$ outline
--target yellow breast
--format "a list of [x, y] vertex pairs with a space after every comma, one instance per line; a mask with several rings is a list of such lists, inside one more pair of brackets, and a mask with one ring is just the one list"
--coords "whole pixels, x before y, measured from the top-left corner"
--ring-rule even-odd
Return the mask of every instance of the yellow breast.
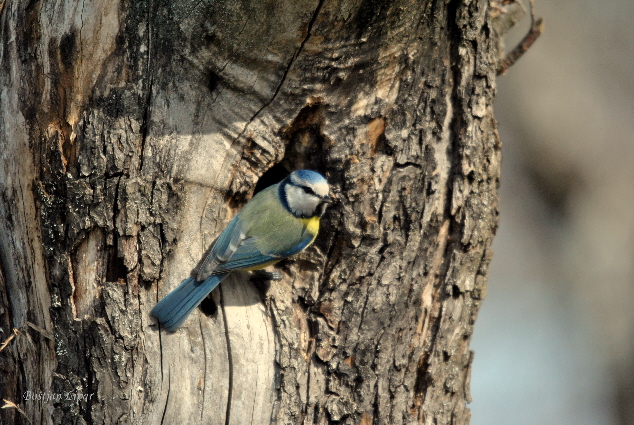
[[312, 236], [311, 244], [313, 242], [318, 233], [320, 225], [320, 217], [316, 216], [309, 218], [300, 218], [300, 220], [305, 227], [307, 232]]

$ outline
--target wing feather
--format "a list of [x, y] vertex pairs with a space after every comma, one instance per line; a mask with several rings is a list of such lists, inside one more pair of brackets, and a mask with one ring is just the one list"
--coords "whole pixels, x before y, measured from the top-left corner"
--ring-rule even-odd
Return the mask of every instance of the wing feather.
[[214, 274], [219, 265], [225, 263], [230, 259], [246, 237], [243, 230], [238, 216], [235, 216], [229, 224], [216, 240], [210, 246], [200, 262], [192, 272], [192, 276], [198, 281], [203, 281], [210, 276]]

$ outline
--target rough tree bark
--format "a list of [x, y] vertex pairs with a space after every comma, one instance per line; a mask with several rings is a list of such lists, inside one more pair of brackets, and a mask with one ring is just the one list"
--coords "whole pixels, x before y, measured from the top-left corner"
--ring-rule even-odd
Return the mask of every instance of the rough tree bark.
[[[1, 12], [0, 133], [0, 342], [17, 333], [0, 355], [0, 397], [20, 406], [1, 410], [2, 423], [105, 424], [117, 423], [306, 424], [468, 424], [470, 336], [484, 292], [491, 242], [496, 226], [500, 148], [492, 108], [495, 87], [496, 43], [486, 0], [333, 0], [145, 1], [5, 1]], [[175, 334], [164, 333], [147, 312], [186, 276], [212, 240], [259, 186], [276, 181], [286, 170], [311, 168], [326, 174], [339, 200], [327, 213], [316, 246], [281, 266], [286, 278], [269, 286], [252, 284], [246, 274], [235, 274], [212, 293], [215, 303], [205, 302]], [[66, 400], [67, 393], [89, 395], [78, 401]], [[29, 392], [54, 398], [50, 400], [27, 399]]]

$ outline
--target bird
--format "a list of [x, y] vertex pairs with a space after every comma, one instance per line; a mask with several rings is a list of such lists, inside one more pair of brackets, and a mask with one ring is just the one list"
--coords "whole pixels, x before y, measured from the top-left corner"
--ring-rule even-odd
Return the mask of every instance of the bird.
[[[251, 271], [263, 269], [302, 251], [312, 244], [318, 234], [321, 219], [327, 207], [332, 201], [327, 180], [319, 173], [314, 170], [295, 170], [281, 181], [258, 192], [239, 212], [210, 246], [190, 275], [176, 288], [166, 296], [149, 313], [156, 318], [163, 328], [169, 331], [176, 331], [189, 315], [207, 296], [224, 279], [233, 271]], [[279, 280], [281, 273], [264, 273], [268, 279]]]

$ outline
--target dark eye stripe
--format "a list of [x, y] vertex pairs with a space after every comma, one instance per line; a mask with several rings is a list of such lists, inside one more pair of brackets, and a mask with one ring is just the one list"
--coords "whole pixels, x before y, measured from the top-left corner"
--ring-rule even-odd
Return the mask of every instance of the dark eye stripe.
[[309, 194], [316, 195], [314, 191], [310, 188], [305, 186], [302, 186], [303, 191], [307, 194]]

